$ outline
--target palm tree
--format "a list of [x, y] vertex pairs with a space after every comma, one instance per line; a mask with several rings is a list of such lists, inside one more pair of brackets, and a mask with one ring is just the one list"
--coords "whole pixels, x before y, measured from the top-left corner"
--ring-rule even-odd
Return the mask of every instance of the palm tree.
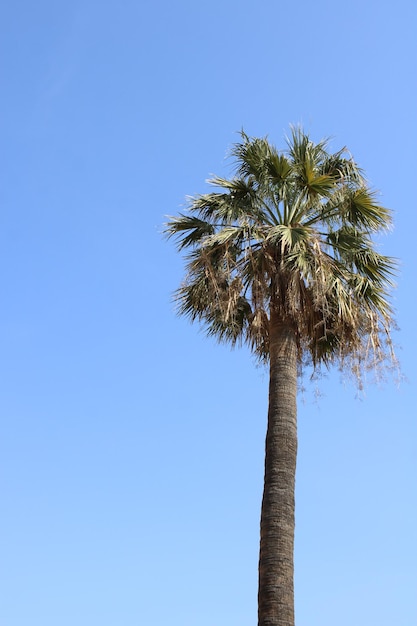
[[176, 293], [179, 312], [204, 323], [207, 333], [231, 344], [246, 343], [259, 358], [269, 364], [270, 377], [264, 489], [261, 512], [258, 611], [258, 626], [294, 626], [293, 557], [294, 533], [294, 493], [297, 449], [296, 400], [298, 375], [303, 365], [310, 364], [315, 368], [336, 364], [353, 372], [360, 379], [365, 369], [378, 367], [391, 352], [392, 311], [388, 296], [396, 266], [395, 260], [377, 252], [371, 237], [390, 226], [390, 212], [378, 204], [361, 171], [346, 150], [329, 153], [327, 140], [315, 144], [300, 128], [293, 128], [286, 151], [279, 151], [264, 138], [252, 138], [243, 133], [232, 151], [236, 164], [235, 175], [230, 179], [216, 177], [211, 181], [219, 190], [190, 199], [189, 213], [170, 218], [166, 226], [166, 235], [176, 237], [179, 250], [190, 250], [186, 260], [186, 278]]

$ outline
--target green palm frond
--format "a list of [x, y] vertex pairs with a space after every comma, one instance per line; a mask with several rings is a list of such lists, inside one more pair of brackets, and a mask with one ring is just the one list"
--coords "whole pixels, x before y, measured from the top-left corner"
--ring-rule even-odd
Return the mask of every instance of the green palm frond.
[[300, 250], [301, 246], [305, 245], [311, 235], [311, 230], [309, 227], [301, 225], [293, 226], [285, 224], [282, 224], [269, 228], [265, 241], [270, 242], [279, 246], [282, 252], [289, 254]]
[[268, 161], [271, 155], [277, 155], [275, 148], [270, 145], [266, 138], [249, 138], [246, 134], [242, 133], [243, 142], [233, 145], [232, 154], [236, 159], [238, 164], [237, 171], [238, 176], [243, 178], [254, 179], [260, 184], [264, 183], [268, 177]]
[[283, 184], [288, 179], [291, 174], [292, 170], [291, 164], [287, 158], [282, 154], [281, 155], [275, 152], [270, 154], [266, 164], [267, 172], [269, 179], [270, 183], [275, 186], [279, 186]]
[[198, 244], [203, 239], [215, 232], [213, 225], [193, 216], [186, 216], [181, 214], [177, 217], [172, 217], [166, 227], [165, 232], [168, 237], [176, 237], [178, 241], [178, 248], [181, 250], [186, 247], [192, 246]]
[[376, 203], [376, 194], [365, 187], [359, 187], [352, 190], [344, 195], [343, 202], [340, 207], [342, 219], [352, 225], [372, 231], [376, 232], [390, 227], [391, 223], [390, 213], [387, 209]]
[[219, 246], [233, 242], [238, 243], [244, 238], [245, 234], [245, 228], [240, 226], [227, 226], [216, 232], [207, 237], [203, 245], [204, 245], [208, 248], [215, 248]]

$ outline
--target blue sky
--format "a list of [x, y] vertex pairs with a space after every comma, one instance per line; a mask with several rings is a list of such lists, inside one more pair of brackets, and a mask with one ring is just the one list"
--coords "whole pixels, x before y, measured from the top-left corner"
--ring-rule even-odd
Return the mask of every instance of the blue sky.
[[281, 148], [290, 123], [302, 123], [314, 139], [331, 136], [335, 150], [346, 144], [394, 214], [395, 231], [380, 241], [383, 252], [401, 259], [401, 273], [393, 299], [401, 332], [396, 337], [406, 382], [368, 388], [363, 399], [335, 371], [319, 382], [320, 400], [309, 383], [299, 402], [300, 449], [297, 480], [296, 599], [297, 626], [410, 626], [417, 623], [415, 588], [417, 558], [415, 256], [416, 211], [413, 185], [416, 175], [416, 6], [412, 0], [337, 3], [260, 1], [150, 3], [83, 0], [67, 2], [17, 0], [2, 8], [1, 47], [0, 328], [1, 589], [0, 622], [6, 626], [135, 626], [142, 624], [181, 626], [248, 626], [256, 623], [257, 559], [268, 376], [244, 349], [232, 352], [205, 338], [202, 330], [175, 316], [170, 295], [182, 279], [182, 260], [160, 234], [165, 215], [180, 212], [186, 196], [205, 191], [209, 174], [230, 174], [227, 152], [242, 127], [251, 135], [266, 135]]

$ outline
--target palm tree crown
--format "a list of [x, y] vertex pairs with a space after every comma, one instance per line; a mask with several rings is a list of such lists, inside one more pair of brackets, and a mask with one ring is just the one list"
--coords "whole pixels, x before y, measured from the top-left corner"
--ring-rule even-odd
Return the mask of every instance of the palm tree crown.
[[327, 151], [327, 140], [315, 144], [300, 128], [293, 128], [286, 152], [280, 152], [264, 138], [251, 138], [242, 132], [240, 142], [234, 146], [232, 153], [236, 160], [236, 174], [230, 179], [216, 177], [208, 182], [220, 188], [216, 192], [200, 195], [191, 199], [188, 213], [171, 218], [166, 227], [167, 236], [176, 236], [179, 250], [189, 249], [186, 279], [176, 294], [180, 312], [205, 323], [208, 333], [230, 343], [246, 342], [261, 359], [269, 359], [269, 323], [271, 308], [275, 310], [282, 321], [293, 328], [296, 335], [300, 362], [311, 361], [315, 366], [351, 358], [353, 367], [358, 371], [384, 357], [389, 346], [392, 312], [388, 297], [396, 265], [393, 259], [378, 253], [371, 238], [377, 233], [388, 228], [391, 222], [390, 211], [378, 204], [360, 169], [344, 149], [332, 154]]

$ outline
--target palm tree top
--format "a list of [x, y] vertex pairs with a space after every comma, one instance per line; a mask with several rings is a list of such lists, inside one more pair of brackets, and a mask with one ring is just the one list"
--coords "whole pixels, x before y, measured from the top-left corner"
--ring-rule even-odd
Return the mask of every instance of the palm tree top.
[[389, 298], [397, 265], [395, 259], [379, 254], [372, 238], [391, 227], [391, 212], [378, 203], [362, 172], [346, 149], [330, 153], [327, 140], [315, 144], [300, 127], [292, 128], [286, 150], [279, 151], [265, 138], [253, 138], [242, 132], [240, 141], [233, 146], [232, 153], [235, 163], [234, 175], [230, 179], [217, 177], [209, 181], [218, 190], [191, 198], [187, 212], [170, 218], [165, 229], [167, 235], [176, 239], [179, 250], [187, 250], [185, 280], [176, 293], [179, 312], [204, 323], [207, 333], [229, 343], [246, 342], [261, 359], [269, 358], [269, 325], [272, 311], [276, 313], [281, 323], [292, 328], [297, 338], [300, 363], [311, 362], [316, 366], [337, 361], [359, 371], [382, 361], [391, 350], [392, 309]]

